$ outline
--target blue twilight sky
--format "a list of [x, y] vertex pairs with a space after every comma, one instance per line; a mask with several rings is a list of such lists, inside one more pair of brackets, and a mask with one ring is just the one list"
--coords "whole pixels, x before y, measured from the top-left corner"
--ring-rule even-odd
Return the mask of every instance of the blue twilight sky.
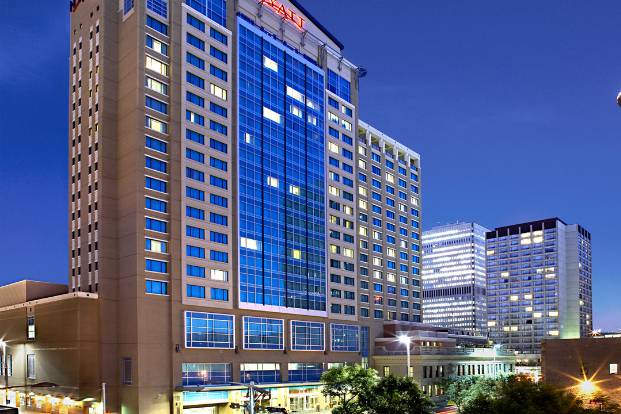
[[[441, 1], [301, 0], [304, 5], [344, 43], [347, 58], [370, 71], [361, 82], [361, 118], [422, 154], [424, 226], [460, 220], [473, 221], [492, 227], [554, 216], [582, 224], [593, 233], [595, 328], [621, 329], [619, 297], [621, 238], [621, 221], [618, 216], [621, 202], [620, 137], [621, 108], [615, 106], [615, 95], [621, 87], [621, 3], [617, 0], [579, 1], [569, 0], [445, 0]], [[65, 282], [67, 273], [67, 178], [68, 0], [0, 1], [0, 161], [0, 283], [30, 278]]]

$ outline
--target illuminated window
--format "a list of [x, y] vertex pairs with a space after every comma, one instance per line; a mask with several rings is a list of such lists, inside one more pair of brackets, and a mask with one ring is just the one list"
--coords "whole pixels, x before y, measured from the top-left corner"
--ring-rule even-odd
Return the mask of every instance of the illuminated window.
[[240, 245], [241, 247], [253, 250], [259, 250], [260, 246], [260, 242], [256, 240], [248, 238], [242, 237], [240, 239]]
[[359, 194], [363, 196], [368, 196], [368, 192], [367, 188], [360, 186], [359, 185], [358, 190]]
[[301, 251], [296, 249], [292, 249], [291, 252], [291, 256], [295, 259], [301, 259]]
[[347, 130], [348, 131], [352, 131], [352, 124], [350, 122], [343, 120], [341, 122], [343, 128]]
[[292, 194], [296, 195], [300, 195], [300, 188], [297, 186], [293, 185], [289, 185], [289, 192]]
[[33, 316], [28, 316], [27, 321], [27, 339], [31, 340], [36, 338], [35, 337], [35, 317]]
[[263, 107], [263, 116], [268, 119], [279, 124], [281, 123], [281, 115], [274, 111], [266, 107]]
[[617, 375], [618, 373], [618, 364], [616, 363], [612, 363], [614, 364], [609, 364], [609, 374], [612, 375]]
[[551, 336], [557, 336], [559, 335], [559, 331], [557, 330], [552, 330], [547, 333]]
[[154, 59], [149, 56], [146, 56], [146, 60], [145, 64], [146, 68], [160, 74], [164, 76], [168, 76], [168, 65], [158, 60]]
[[339, 149], [338, 145], [335, 144], [331, 142], [329, 142], [328, 145], [329, 150], [334, 153], [338, 154], [339, 153]]
[[273, 71], [278, 72], [278, 66], [277, 62], [274, 61], [266, 56], [263, 56], [263, 63], [265, 67]]
[[334, 196], [339, 196], [340, 194], [340, 190], [337, 188], [333, 186], [329, 186], [329, 194], [330, 194]]
[[385, 175], [386, 179], [387, 182], [394, 183], [394, 175], [390, 173], [386, 173]]
[[272, 187], [278, 188], [279, 184], [279, 180], [277, 178], [268, 176], [267, 179], [267, 185], [271, 186]]
[[549, 314], [550, 317], [558, 317], [559, 314], [558, 311], [550, 311]]
[[211, 94], [221, 99], [226, 101], [227, 99], [227, 91], [224, 89], [216, 85], [212, 84], [210, 84], [210, 90]]
[[292, 98], [302, 103], [304, 103], [305, 99], [303, 94], [289, 86], [287, 86], [286, 89], [286, 94]]
[[360, 199], [359, 202], [359, 207], [364, 210], [367, 210], [368, 208], [368, 202], [365, 200]]
[[298, 117], [301, 118], [303, 117], [302, 110], [302, 109], [295, 105], [290, 105], [290, 111], [293, 115]]
[[210, 274], [211, 280], [222, 281], [228, 281], [228, 271], [221, 270], [215, 269], [211, 269]]

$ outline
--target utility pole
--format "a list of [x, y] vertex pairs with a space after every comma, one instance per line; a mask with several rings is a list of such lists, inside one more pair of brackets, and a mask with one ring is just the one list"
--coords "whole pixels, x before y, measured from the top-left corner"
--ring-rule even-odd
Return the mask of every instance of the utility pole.
[[249, 414], [255, 414], [255, 407], [254, 388], [255, 384], [254, 381], [250, 381], [249, 386]]
[[106, 412], [106, 384], [104, 381], [102, 384], [102, 391], [101, 395], [102, 401], [102, 413], [105, 414]]

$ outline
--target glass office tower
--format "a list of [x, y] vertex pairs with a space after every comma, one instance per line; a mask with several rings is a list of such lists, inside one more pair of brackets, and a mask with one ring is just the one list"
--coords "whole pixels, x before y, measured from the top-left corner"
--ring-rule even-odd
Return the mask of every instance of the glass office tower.
[[575, 338], [587, 336], [592, 328], [591, 247], [591, 234], [578, 224], [570, 225], [557, 218], [543, 220], [496, 228], [486, 234], [487, 246], [487, 306], [489, 335], [493, 341], [524, 354], [536, 355], [540, 353], [542, 338]]
[[423, 321], [432, 325], [462, 330], [477, 335], [484, 335], [486, 331], [486, 299], [485, 234], [489, 230], [475, 223], [459, 223], [433, 227], [423, 233]]

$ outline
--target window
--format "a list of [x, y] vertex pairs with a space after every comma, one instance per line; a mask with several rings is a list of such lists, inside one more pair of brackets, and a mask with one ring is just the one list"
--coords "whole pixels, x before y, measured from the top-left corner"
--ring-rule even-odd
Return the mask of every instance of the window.
[[210, 105], [210, 111], [221, 116], [225, 118], [228, 116], [228, 112], [226, 108], [215, 103], [211, 102]]
[[27, 362], [26, 373], [27, 379], [36, 379], [35, 354], [27, 354]]
[[211, 204], [226, 208], [228, 207], [228, 199], [224, 197], [218, 195], [212, 194], [210, 194], [210, 202]]
[[229, 297], [229, 292], [227, 289], [215, 288], [213, 286], [210, 290], [210, 296], [212, 300], [223, 301], [228, 301]]
[[165, 233], [167, 232], [167, 222], [148, 217], [146, 217], [145, 220], [145, 226], [147, 230], [150, 230], [158, 232]]
[[618, 364], [616, 363], [611, 363], [613, 364], [609, 364], [609, 374], [612, 375], [617, 375], [618, 373]]
[[247, 383], [251, 381], [258, 383], [274, 383], [281, 382], [280, 367], [280, 363], [242, 363], [240, 366], [240, 374], [242, 382]]
[[263, 349], [282, 350], [284, 347], [284, 331], [283, 320], [254, 317], [247, 317], [243, 317], [244, 331], [244, 336], [243, 345], [244, 349]]
[[[168, 34], [168, 27], [167, 25], [152, 17], [148, 15], [147, 14], [146, 21], [146, 25], [151, 28], [160, 33], [167, 36]], [[133, 2], [132, 0], [132, 4], [133, 6]]]
[[211, 175], [210, 176], [210, 184], [213, 186], [224, 189], [227, 189], [228, 185], [227, 180]]
[[359, 347], [360, 343], [359, 338], [359, 328], [357, 325], [331, 324], [331, 349], [335, 352], [359, 352]]
[[189, 129], [186, 129], [186, 139], [200, 144], [204, 144], [204, 135], [201, 134], [197, 132], [193, 131]]
[[167, 253], [168, 251], [168, 243], [164, 241], [152, 239], [150, 238], [146, 238], [145, 241], [145, 250], [157, 253]]
[[222, 281], [228, 281], [228, 271], [221, 270], [215, 269], [211, 269], [210, 274], [210, 278], [211, 280]]
[[196, 277], [205, 278], [205, 268], [201, 266], [191, 265], [187, 264], [189, 265], [186, 265], [186, 274], [189, 276]]
[[167, 134], [167, 124], [164, 122], [156, 119], [146, 115], [145, 120], [145, 126], [148, 128], [163, 134]]
[[227, 99], [227, 91], [224, 89], [216, 85], [212, 84], [210, 84], [210, 93], [215, 96], [221, 99], [226, 101]]
[[214, 250], [210, 250], [210, 260], [224, 263], [228, 263], [228, 253]]
[[121, 381], [123, 385], [131, 385], [132, 383], [132, 359], [128, 357], [123, 357], [121, 363], [122, 364], [121, 371]]
[[160, 295], [168, 295], [168, 282], [162, 281], [151, 280], [147, 279], [146, 282], [145, 291], [147, 294]]
[[201, 247], [190, 245], [186, 245], [186, 254], [188, 257], [192, 257], [204, 259], [205, 257], [205, 249]]
[[232, 363], [182, 363], [182, 382], [183, 386], [202, 386], [218, 384], [230, 384], [232, 381]]
[[146, 56], [145, 65], [146, 68], [160, 74], [164, 76], [168, 76], [168, 65], [164, 63], [149, 56]]
[[186, 71], [186, 81], [191, 84], [201, 89], [204, 89], [204, 79], [188, 71], [187, 73]]
[[147, 47], [165, 56], [168, 56], [168, 44], [164, 43], [149, 35], [146, 35], [145, 42]]
[[195, 161], [199, 163], [204, 164], [204, 154], [198, 151], [188, 148], [186, 148], [186, 157], [187, 159]]
[[145, 136], [145, 146], [159, 152], [163, 153], [167, 153], [167, 144], [166, 142], [149, 136]]
[[164, 173], [166, 173], [167, 169], [167, 163], [164, 161], [154, 158], [147, 156], [145, 158], [145, 166], [150, 169]]
[[227, 54], [224, 52], [218, 49], [213, 46], [210, 46], [210, 55], [215, 58], [223, 62], [223, 63], [227, 63], [228, 59]]
[[288, 368], [289, 382], [315, 382], [320, 381], [323, 370], [323, 363], [289, 363]]
[[168, 85], [155, 79], [148, 76], [146, 76], [145, 81], [145, 85], [147, 88], [164, 95], [168, 95]]
[[308, 351], [324, 351], [324, 324], [319, 322], [297, 321], [291, 321], [291, 350]]
[[187, 284], [186, 287], [186, 296], [192, 298], [199, 298], [204, 299], [205, 297], [205, 287], [196, 285]]
[[226, 35], [213, 28], [210, 28], [210, 37], [225, 45], [229, 44], [228, 43], [228, 39]]
[[211, 148], [224, 153], [227, 153], [227, 144], [224, 143], [215, 139], [211, 138], [210, 141], [210, 146]]
[[205, 61], [202, 59], [187, 51], [186, 56], [186, 61], [190, 64], [202, 70], [206, 69], [205, 68]]
[[147, 271], [161, 273], [167, 273], [167, 262], [158, 260], [150, 259], [145, 259], [145, 270]]
[[228, 236], [227, 234], [219, 233], [220, 232], [211, 231], [210, 234], [210, 241], [217, 243], [223, 244], [227, 244], [228, 242]]
[[35, 317], [33, 316], [28, 316], [27, 319], [27, 340], [31, 340], [35, 339], [35, 333], [36, 335], [35, 326]]
[[202, 50], [203, 52], [205, 49], [205, 42], [190, 33], [186, 33], [186, 39], [187, 43], [193, 46], [198, 49]]
[[[213, 65], [210, 65], [210, 74], [226, 82], [228, 77], [228, 76], [227, 72]], [[224, 95], [225, 97], [221, 99], [227, 100], [226, 99], [226, 91], [224, 91]], [[210, 92], [215, 95], [214, 91]]]
[[145, 208], [151, 210], [158, 211], [164, 213], [168, 212], [167, 211], [167, 202], [162, 200], [156, 199], [149, 197], [145, 197]]
[[266, 107], [263, 107], [263, 116], [268, 119], [276, 123], [280, 124], [281, 122], [281, 115], [278, 113]]
[[265, 67], [275, 72], [278, 72], [278, 66], [277, 62], [274, 61], [266, 56], [263, 56], [263, 61], [264, 67]]
[[205, 24], [200, 20], [190, 14], [187, 14], [187, 18], [186, 20], [188, 24], [192, 26], [198, 30], [202, 32], [205, 32]]
[[227, 133], [227, 127], [224, 125], [215, 121], [211, 120], [210, 121], [210, 129], [221, 134], [226, 135]]
[[126, 15], [131, 11], [133, 10], [134, 6], [134, 0], [124, 0], [123, 5], [124, 5], [123, 8], [124, 15]]

